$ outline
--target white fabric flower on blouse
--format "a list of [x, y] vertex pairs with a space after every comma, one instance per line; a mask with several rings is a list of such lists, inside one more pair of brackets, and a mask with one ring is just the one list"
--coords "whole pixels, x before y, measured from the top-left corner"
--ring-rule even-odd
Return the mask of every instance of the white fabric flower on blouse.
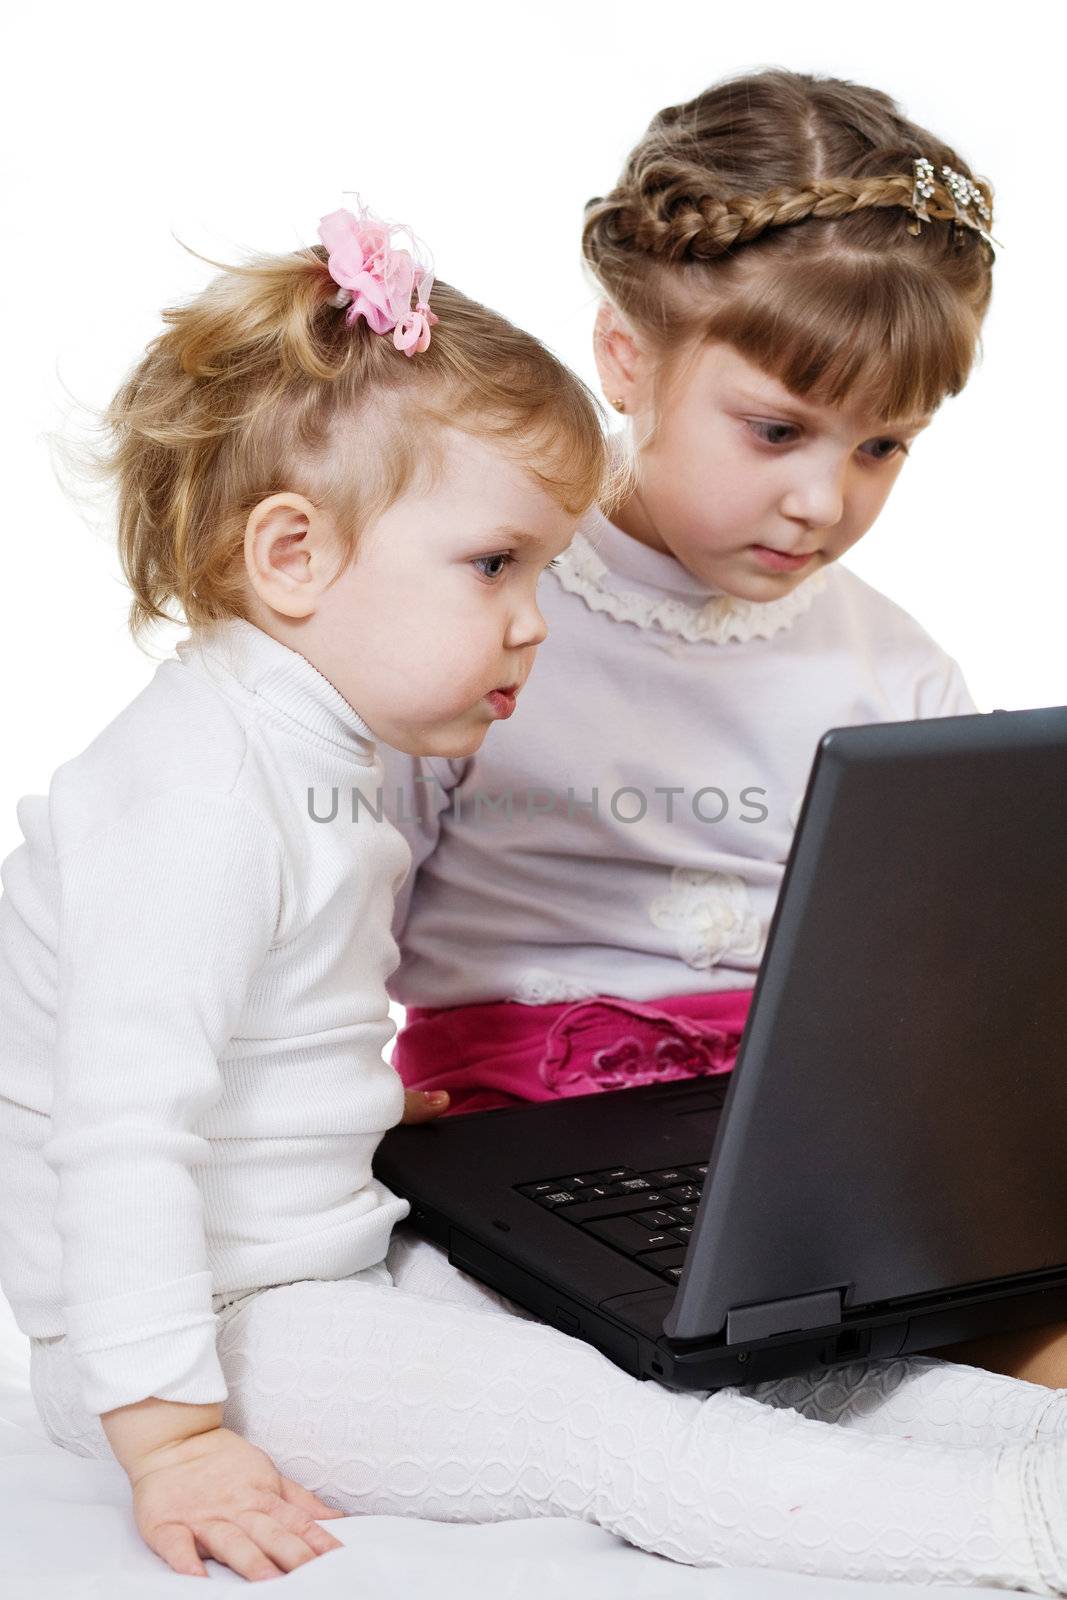
[[760, 920], [754, 912], [743, 880], [735, 875], [700, 869], [679, 867], [671, 870], [671, 890], [653, 901], [648, 911], [655, 927], [676, 933], [678, 951], [684, 961], [694, 969], [705, 970], [718, 963], [728, 954], [738, 957], [759, 957], [763, 941]]

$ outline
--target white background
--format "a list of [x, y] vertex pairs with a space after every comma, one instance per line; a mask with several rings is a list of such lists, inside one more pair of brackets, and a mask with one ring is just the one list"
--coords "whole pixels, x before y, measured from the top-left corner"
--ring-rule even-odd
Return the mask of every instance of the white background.
[[981, 707], [1067, 703], [1061, 598], [1067, 571], [1061, 484], [1060, 391], [1064, 348], [1061, 87], [1053, 51], [1039, 48], [1036, 5], [1013, 5], [990, 30], [971, 7], [949, 3], [907, 11], [851, 4], [723, 6], [683, 3], [413, 4], [231, 4], [184, 0], [182, 4], [90, 4], [27, 8], [4, 28], [2, 313], [3, 317], [3, 771], [0, 775], [0, 856], [18, 843], [15, 800], [45, 788], [56, 765], [76, 754], [147, 681], [155, 665], [130, 642], [105, 506], [89, 525], [55, 480], [46, 435], [79, 426], [71, 405], [100, 407], [158, 327], [159, 308], [197, 289], [211, 271], [184, 253], [174, 236], [216, 258], [313, 242], [318, 219], [355, 189], [380, 213], [409, 221], [432, 248], [440, 274], [537, 333], [595, 385], [589, 343], [595, 299], [578, 263], [582, 202], [606, 190], [653, 112], [727, 75], [774, 65], [866, 82], [892, 93], [908, 115], [939, 133], [995, 187], [995, 235], [1001, 242], [983, 358], [963, 395], [948, 402], [912, 452], [886, 509], [849, 564], [904, 605], [960, 660]]

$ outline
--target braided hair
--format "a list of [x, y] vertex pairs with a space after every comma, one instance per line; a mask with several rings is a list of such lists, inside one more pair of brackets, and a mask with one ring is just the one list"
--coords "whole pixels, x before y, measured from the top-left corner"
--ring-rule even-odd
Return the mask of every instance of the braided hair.
[[[773, 69], [720, 82], [686, 103], [661, 110], [627, 159], [615, 188], [585, 206], [583, 257], [605, 295], [667, 356], [694, 338], [725, 340], [796, 392], [839, 404], [857, 390], [887, 419], [925, 413], [965, 386], [992, 291], [993, 246], [977, 227], [961, 225], [956, 199], [940, 174], [944, 166], [972, 184], [991, 218], [993, 189], [938, 137], [907, 120], [888, 94], [837, 79]], [[936, 174], [925, 202], [927, 221], [917, 223], [912, 208], [915, 160], [928, 157]]]

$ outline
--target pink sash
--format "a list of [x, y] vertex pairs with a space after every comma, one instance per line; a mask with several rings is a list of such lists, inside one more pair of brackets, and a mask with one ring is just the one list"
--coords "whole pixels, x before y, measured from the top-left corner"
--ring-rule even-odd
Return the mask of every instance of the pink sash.
[[558, 1004], [530, 1005], [510, 1001], [446, 1008], [407, 1008], [405, 1025], [394, 1044], [393, 1062], [407, 1088], [429, 1091], [446, 1088], [453, 1099], [447, 1115], [729, 1071], [733, 1066], [753, 991], [745, 990], [671, 996], [655, 1002], [636, 1002], [609, 995]]

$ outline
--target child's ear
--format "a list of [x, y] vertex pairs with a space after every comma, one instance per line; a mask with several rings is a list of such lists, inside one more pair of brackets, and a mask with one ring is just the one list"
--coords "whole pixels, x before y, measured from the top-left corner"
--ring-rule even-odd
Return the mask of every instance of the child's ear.
[[604, 299], [598, 309], [594, 332], [594, 356], [605, 395], [613, 406], [623, 401], [622, 409], [632, 412], [635, 388], [639, 381], [642, 362], [642, 352], [633, 329], [611, 301]]
[[265, 498], [255, 506], [247, 519], [244, 544], [245, 567], [250, 583], [259, 599], [269, 608], [291, 619], [313, 615], [322, 593], [336, 573], [337, 549], [336, 528], [330, 516], [301, 494], [284, 492]]

